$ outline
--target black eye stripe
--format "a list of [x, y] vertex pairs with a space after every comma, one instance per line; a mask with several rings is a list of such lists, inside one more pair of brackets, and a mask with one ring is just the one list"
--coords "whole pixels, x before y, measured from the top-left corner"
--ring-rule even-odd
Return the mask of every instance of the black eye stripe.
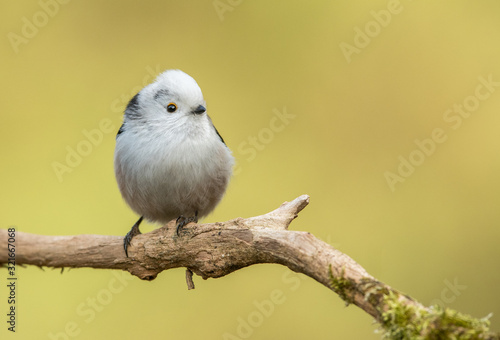
[[167, 96], [171, 96], [170, 90], [169, 92], [167, 89], [161, 89], [159, 90], [155, 93], [154, 98], [156, 100], [158, 100], [159, 97]]

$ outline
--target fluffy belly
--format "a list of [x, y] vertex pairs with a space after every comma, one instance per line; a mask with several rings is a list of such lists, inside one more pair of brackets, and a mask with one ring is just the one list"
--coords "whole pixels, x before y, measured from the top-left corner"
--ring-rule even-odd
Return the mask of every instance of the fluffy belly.
[[[134, 162], [131, 158], [124, 163], [119, 154], [115, 161], [117, 177], [120, 190], [125, 200], [134, 211], [151, 221], [165, 223], [180, 216], [194, 216], [197, 211], [199, 217], [205, 216], [211, 212], [221, 199], [226, 189], [231, 173], [232, 160], [229, 152], [223, 147], [203, 153], [198, 157], [190, 157], [191, 161], [184, 159], [176, 158], [177, 153], [168, 157], [154, 159], [141, 155]], [[153, 161], [145, 163], [139, 160], [153, 159]]]

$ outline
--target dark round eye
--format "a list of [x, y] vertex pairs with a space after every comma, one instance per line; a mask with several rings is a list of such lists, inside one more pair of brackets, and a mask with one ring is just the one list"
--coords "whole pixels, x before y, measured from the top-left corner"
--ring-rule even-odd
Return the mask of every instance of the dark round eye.
[[175, 112], [177, 109], [177, 108], [176, 104], [172, 103], [169, 103], [167, 106], [167, 111], [171, 113]]

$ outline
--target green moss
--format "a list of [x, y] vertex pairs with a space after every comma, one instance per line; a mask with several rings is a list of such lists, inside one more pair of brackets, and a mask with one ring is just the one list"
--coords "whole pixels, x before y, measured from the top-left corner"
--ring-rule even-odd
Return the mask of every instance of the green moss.
[[448, 308], [442, 308], [436, 305], [428, 308], [421, 305], [410, 297], [399, 292], [372, 278], [362, 278], [357, 283], [345, 277], [345, 268], [341, 268], [340, 275], [334, 276], [331, 265], [328, 270], [331, 289], [339, 295], [348, 305], [354, 302], [353, 298], [356, 292], [364, 294], [364, 299], [377, 310], [379, 316], [377, 318], [381, 326], [381, 332], [384, 339], [411, 340], [439, 340], [443, 339], [460, 340], [493, 339], [500, 340], [500, 335], [489, 332], [489, 316], [479, 319], [458, 312]]
[[352, 291], [355, 287], [354, 283], [350, 281], [344, 277], [345, 271], [343, 267], [339, 277], [334, 277], [331, 265], [329, 267], [329, 271], [330, 285], [333, 291], [338, 294], [341, 299], [345, 301], [346, 305], [347, 306], [353, 302], [352, 295]]
[[381, 325], [383, 329], [383, 337], [386, 339], [413, 339], [417, 340], [432, 339], [462, 339], [466, 340], [479, 339], [499, 339], [496, 335], [489, 333], [489, 316], [481, 319], [476, 319], [472, 317], [447, 308], [444, 309], [438, 306], [434, 306], [430, 308], [426, 308], [415, 305], [402, 304], [399, 300], [399, 294], [391, 292], [383, 297], [383, 309], [379, 309], [381, 316]]

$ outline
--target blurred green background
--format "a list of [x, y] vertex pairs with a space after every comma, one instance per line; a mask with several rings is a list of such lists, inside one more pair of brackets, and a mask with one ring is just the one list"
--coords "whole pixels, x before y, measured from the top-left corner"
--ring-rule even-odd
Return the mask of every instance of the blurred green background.
[[[500, 4], [496, 1], [278, 1], [65, 1], [2, 1], [0, 14], [1, 92], [0, 154], [2, 161], [0, 184], [0, 228], [15, 226], [21, 231], [50, 235], [95, 234], [125, 235], [138, 217], [123, 202], [114, 179], [113, 158], [115, 139], [127, 101], [164, 69], [180, 68], [195, 78], [202, 89], [212, 118], [239, 163], [225, 198], [206, 222], [259, 215], [307, 192], [312, 201], [290, 228], [308, 231], [350, 255], [377, 278], [427, 304], [435, 303], [480, 317], [492, 312], [492, 329], [500, 332], [500, 229], [500, 85]], [[216, 280], [195, 277], [196, 290], [187, 292], [183, 269], [169, 270], [148, 283], [124, 273], [93, 269], [57, 270], [19, 267], [17, 339], [130, 339], [139, 337], [178, 339], [380, 339], [370, 317], [353, 305], [346, 308], [339, 297], [314, 281], [278, 265], [258, 265]], [[7, 313], [5, 270], [0, 270], [0, 315]], [[280, 303], [262, 312], [262, 304], [281, 293]], [[104, 124], [112, 125], [93, 141], [86, 136]], [[442, 144], [428, 140], [436, 128], [447, 138]], [[10, 336], [3, 315], [0, 337]], [[426, 144], [428, 155], [419, 150], [415, 140]], [[273, 117], [288, 115], [281, 125]], [[390, 185], [386, 176], [401, 177]], [[158, 227], [145, 224], [143, 232]], [[79, 150], [81, 158], [67, 154]]]

